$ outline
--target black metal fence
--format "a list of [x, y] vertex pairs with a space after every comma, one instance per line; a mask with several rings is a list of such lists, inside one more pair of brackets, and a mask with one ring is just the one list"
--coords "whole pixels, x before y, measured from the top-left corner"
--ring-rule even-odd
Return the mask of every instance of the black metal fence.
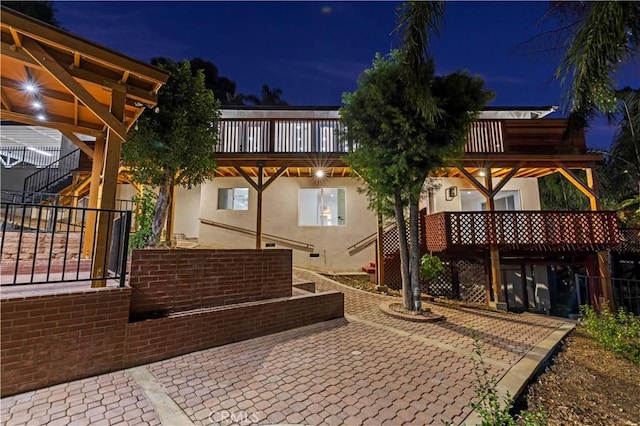
[[60, 152], [60, 147], [52, 147], [12, 146], [0, 146], [0, 164], [6, 168], [29, 167], [45, 167], [54, 161], [58, 159]]
[[[2, 285], [16, 285], [79, 281], [118, 280], [121, 287], [125, 284], [129, 234], [131, 227], [131, 211], [94, 209], [53, 205], [9, 203], [3, 203], [0, 213], [2, 237], [0, 243], [0, 255], [2, 267], [1, 280]], [[98, 241], [99, 229], [104, 237]]]
[[[640, 280], [621, 278], [611, 278], [613, 290], [614, 308], [617, 310], [621, 308], [625, 309], [625, 311], [640, 315]], [[592, 299], [592, 295], [596, 289], [601, 288], [601, 277], [597, 276], [592, 276], [576, 275], [576, 286], [578, 302], [579, 305], [585, 304], [589, 304]]]

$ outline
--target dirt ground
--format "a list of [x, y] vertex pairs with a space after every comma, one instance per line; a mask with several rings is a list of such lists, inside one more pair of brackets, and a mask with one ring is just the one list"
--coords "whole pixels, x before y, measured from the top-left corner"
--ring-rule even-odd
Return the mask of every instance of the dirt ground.
[[[599, 426], [612, 425], [640, 426], [640, 367], [605, 350], [592, 338], [578, 328], [567, 337], [545, 371], [536, 378], [523, 393], [517, 405], [520, 408], [527, 408], [533, 412], [538, 407], [547, 414], [550, 425], [595, 425]], [[375, 284], [369, 282], [367, 276], [359, 275], [327, 276], [344, 284], [370, 292], [377, 292]]]
[[550, 425], [638, 425], [640, 421], [640, 367], [605, 350], [592, 338], [578, 328], [570, 334], [546, 371], [531, 384], [525, 392], [530, 411], [539, 405], [548, 416]]

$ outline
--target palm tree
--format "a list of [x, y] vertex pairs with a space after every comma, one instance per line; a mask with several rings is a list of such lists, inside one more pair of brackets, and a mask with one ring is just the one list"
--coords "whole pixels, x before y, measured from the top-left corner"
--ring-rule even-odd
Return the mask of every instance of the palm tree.
[[[444, 20], [444, 1], [412, 1], [404, 3], [398, 7], [399, 17], [396, 32], [400, 33], [402, 42], [400, 48], [404, 65], [404, 76], [406, 83], [409, 87], [425, 87], [419, 83], [424, 81], [429, 75], [433, 66], [430, 56], [430, 39], [432, 35], [438, 37], [440, 32], [440, 28]], [[422, 90], [410, 90], [412, 96], [410, 100], [426, 120], [433, 121], [439, 112], [430, 92]]]
[[278, 106], [288, 105], [288, 103], [282, 99], [283, 90], [280, 88], [275, 88], [271, 89], [268, 84], [263, 84], [261, 92], [261, 99], [254, 95], [248, 95], [243, 99], [247, 102], [257, 105], [261, 105]]
[[[565, 87], [565, 107], [571, 111], [570, 120], [570, 132], [582, 126], [586, 126], [597, 111], [610, 112], [614, 110], [616, 103], [613, 75], [618, 69], [620, 64], [631, 58], [640, 44], [640, 3], [621, 1], [601, 1], [597, 2], [583, 2], [571, 5], [573, 16], [569, 18], [574, 20], [572, 27], [576, 30], [568, 45], [566, 52], [556, 72], [556, 76]], [[558, 11], [567, 11], [562, 2], [552, 2], [551, 7]]]

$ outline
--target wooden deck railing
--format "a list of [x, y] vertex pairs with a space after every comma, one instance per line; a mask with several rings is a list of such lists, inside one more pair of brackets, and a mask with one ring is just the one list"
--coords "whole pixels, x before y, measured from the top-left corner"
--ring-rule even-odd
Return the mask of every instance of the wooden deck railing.
[[[345, 153], [354, 148], [342, 136], [342, 125], [338, 119], [307, 120], [260, 119], [256, 120], [229, 120], [225, 119], [220, 122], [220, 140], [215, 151], [222, 153]], [[465, 147], [465, 153], [501, 153], [512, 154], [545, 153], [549, 154], [566, 153], [586, 153], [586, 147], [583, 134], [579, 135], [576, 140], [562, 145], [561, 139], [566, 126], [566, 119], [511, 120], [482, 120], [475, 121], [468, 133], [468, 141]]]
[[426, 234], [427, 246], [430, 251], [441, 252], [451, 249], [474, 248], [483, 248], [492, 245], [514, 250], [591, 251], [598, 251], [616, 246], [620, 241], [616, 213], [607, 211], [511, 211], [507, 212], [442, 212], [426, 216]]

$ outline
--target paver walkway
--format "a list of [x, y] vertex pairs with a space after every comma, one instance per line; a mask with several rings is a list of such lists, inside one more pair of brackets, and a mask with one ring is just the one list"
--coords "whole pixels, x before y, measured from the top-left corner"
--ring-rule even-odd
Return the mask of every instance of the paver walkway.
[[[525, 314], [520, 315], [433, 306], [434, 311], [445, 316], [447, 321], [436, 323], [411, 323], [385, 316], [377, 307], [386, 297], [358, 291], [327, 280], [319, 280], [317, 290], [339, 290], [345, 293], [346, 320], [336, 320], [251, 340], [197, 352], [136, 368], [98, 376], [1, 399], [2, 425], [63, 425], [164, 424], [168, 425], [293, 424], [315, 425], [442, 424], [447, 421], [458, 425], [471, 413], [467, 405], [474, 395], [472, 382], [474, 377], [470, 358], [473, 347], [470, 326], [474, 328], [484, 347], [485, 359], [495, 374], [502, 375], [509, 371], [525, 354], [566, 323], [554, 318]], [[297, 269], [296, 275], [318, 281], [317, 276]]]

